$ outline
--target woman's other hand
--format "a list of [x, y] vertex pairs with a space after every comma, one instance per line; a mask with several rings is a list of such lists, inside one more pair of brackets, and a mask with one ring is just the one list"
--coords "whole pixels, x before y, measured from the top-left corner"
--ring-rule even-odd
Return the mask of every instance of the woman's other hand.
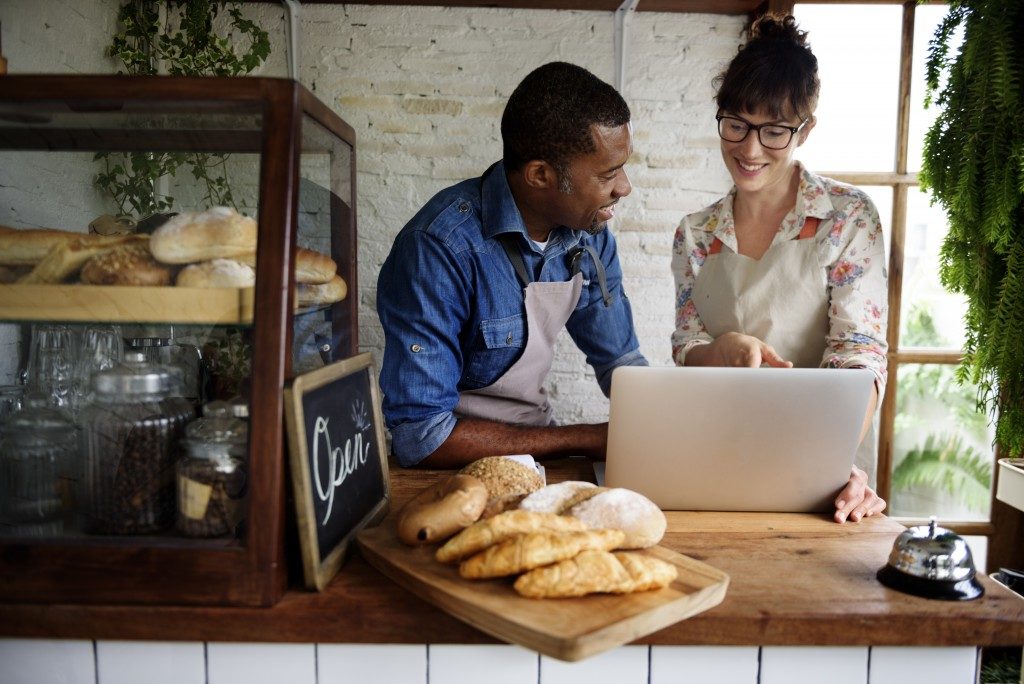
[[730, 367], [751, 367], [756, 368], [766, 364], [773, 367], [788, 368], [793, 366], [792, 362], [785, 360], [768, 344], [755, 337], [735, 332], [728, 332], [718, 337], [708, 344], [694, 347], [686, 355], [686, 365]]
[[875, 493], [867, 484], [867, 473], [854, 465], [851, 470], [850, 478], [846, 486], [835, 500], [836, 511], [834, 515], [835, 522], [842, 523], [851, 520], [858, 523], [863, 517], [869, 517], [882, 512], [886, 507], [886, 502]]

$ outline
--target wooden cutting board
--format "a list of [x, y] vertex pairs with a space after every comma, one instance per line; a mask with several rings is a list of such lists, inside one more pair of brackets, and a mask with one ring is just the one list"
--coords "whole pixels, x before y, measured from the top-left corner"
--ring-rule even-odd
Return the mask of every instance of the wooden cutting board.
[[623, 595], [596, 595], [566, 599], [531, 599], [520, 597], [512, 587], [513, 578], [483, 581], [461, 579], [456, 566], [442, 565], [433, 558], [437, 546], [409, 547], [399, 541], [392, 516], [379, 526], [359, 531], [357, 540], [366, 561], [400, 585], [452, 615], [495, 637], [565, 661], [576, 661], [635, 640], [714, 606], [723, 601], [729, 581], [728, 575], [708, 565], [660, 546], [642, 551], [676, 565], [678, 578], [666, 589]]

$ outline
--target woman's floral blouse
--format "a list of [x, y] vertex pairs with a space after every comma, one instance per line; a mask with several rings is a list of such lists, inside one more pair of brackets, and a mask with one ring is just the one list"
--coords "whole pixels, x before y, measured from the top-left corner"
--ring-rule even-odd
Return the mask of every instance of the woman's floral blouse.
[[[880, 395], [884, 390], [886, 372], [887, 278], [882, 230], [876, 208], [864, 191], [812, 173], [801, 166], [796, 206], [784, 219], [772, 245], [796, 238], [808, 216], [819, 217], [822, 222], [815, 238], [818, 242], [818, 256], [829, 291], [829, 326], [821, 367], [866, 367], [875, 372]], [[676, 297], [676, 329], [672, 336], [673, 358], [678, 365], [683, 365], [687, 351], [694, 346], [711, 340], [691, 298], [693, 286], [715, 237], [719, 238], [725, 248], [737, 251], [733, 210], [735, 186], [729, 194], [709, 207], [684, 218], [675, 232], [672, 260]], [[780, 300], [786, 297], [786, 292], [778, 292]]]

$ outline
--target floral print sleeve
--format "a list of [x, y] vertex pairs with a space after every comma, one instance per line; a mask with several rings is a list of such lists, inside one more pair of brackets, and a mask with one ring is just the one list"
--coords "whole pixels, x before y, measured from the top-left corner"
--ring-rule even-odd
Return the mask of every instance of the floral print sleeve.
[[674, 235], [671, 266], [675, 283], [675, 329], [671, 337], [673, 361], [680, 366], [684, 365], [686, 353], [693, 347], [699, 344], [710, 343], [713, 339], [708, 333], [697, 311], [692, 298], [692, 293], [697, 274], [707, 255], [707, 250], [714, 237], [713, 233], [719, 217], [717, 204], [703, 211], [684, 217]]
[[826, 277], [829, 290], [829, 328], [822, 365], [835, 368], [863, 367], [874, 371], [880, 395], [884, 390], [886, 378], [887, 277], [881, 223], [876, 209], [870, 199], [862, 192], [849, 186], [827, 182], [835, 210], [832, 226], [822, 244], [828, 255]]

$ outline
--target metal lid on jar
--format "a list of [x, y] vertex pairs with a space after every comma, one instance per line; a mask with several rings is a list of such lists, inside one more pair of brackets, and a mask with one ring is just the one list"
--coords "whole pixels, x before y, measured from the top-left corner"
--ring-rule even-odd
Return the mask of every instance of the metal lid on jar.
[[132, 348], [162, 347], [171, 346], [173, 340], [168, 337], [128, 337], [125, 341], [128, 346]]
[[126, 351], [123, 362], [110, 369], [95, 374], [92, 381], [94, 391], [101, 396], [159, 394], [170, 392], [180, 387], [180, 370], [168, 366], [149, 363], [144, 353], [136, 351]]
[[227, 400], [230, 407], [231, 415], [237, 418], [245, 420], [249, 418], [249, 403], [243, 396], [235, 396]]
[[212, 416], [208, 415], [193, 421], [186, 425], [185, 434], [191, 440], [212, 443], [224, 443], [245, 444], [248, 436], [248, 427], [246, 423], [233, 417], [226, 415]]

